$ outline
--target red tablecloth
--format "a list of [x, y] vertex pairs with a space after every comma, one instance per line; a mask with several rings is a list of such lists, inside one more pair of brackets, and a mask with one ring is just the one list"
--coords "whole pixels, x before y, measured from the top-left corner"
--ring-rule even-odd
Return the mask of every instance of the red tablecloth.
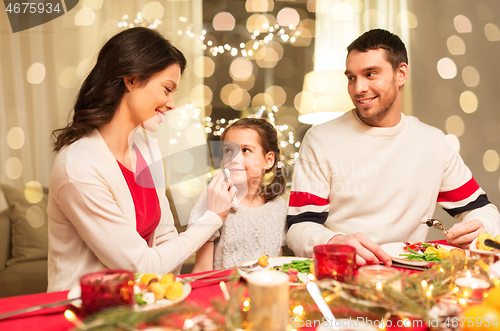
[[[40, 310], [9, 318], [10, 319], [0, 320], [0, 330], [7, 330], [11, 331], [18, 330], [23, 331], [27, 330], [52, 331], [64, 331], [72, 329], [74, 325], [64, 317], [64, 311], [72, 307], [67, 305], [54, 308]], [[5, 298], [0, 299], [0, 314], [41, 304], [64, 300], [66, 299], [68, 291], [45, 293]], [[205, 282], [196, 281], [192, 283], [192, 291], [185, 301], [191, 301], [203, 306], [209, 306], [211, 301], [215, 298], [222, 298], [223, 295], [219, 285], [219, 281]], [[209, 277], [205, 279], [213, 279], [228, 275], [232, 272], [230, 271], [225, 271]], [[425, 330], [426, 326], [419, 328], [405, 328], [406, 331]], [[303, 328], [300, 330], [314, 330], [314, 328]], [[440, 244], [445, 244], [445, 241], [439, 241]], [[188, 276], [183, 274], [181, 277]]]
[[[4, 320], [0, 320], [0, 330], [12, 331], [16, 330], [23, 331], [30, 330], [45, 331], [65, 331], [73, 328], [74, 324], [68, 321], [64, 316], [64, 311], [72, 307], [69, 305], [52, 308], [44, 309], [9, 318]], [[38, 294], [13, 297], [0, 299], [0, 314], [42, 304], [65, 300], [69, 291], [63, 291], [61, 292], [44, 293]], [[203, 306], [208, 306], [211, 300], [218, 297], [222, 299], [223, 295], [219, 285], [219, 281], [207, 282], [196, 281], [191, 283], [192, 291], [185, 301], [191, 301]], [[217, 278], [231, 274], [231, 271], [226, 271], [210, 276], [204, 279]], [[183, 274], [181, 277], [188, 276]]]

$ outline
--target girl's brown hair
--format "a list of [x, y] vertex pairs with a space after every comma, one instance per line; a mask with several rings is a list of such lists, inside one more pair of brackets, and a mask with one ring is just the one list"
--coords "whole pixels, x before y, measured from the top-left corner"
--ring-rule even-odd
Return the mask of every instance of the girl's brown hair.
[[264, 119], [256, 118], [245, 118], [236, 121], [224, 130], [221, 136], [221, 141], [223, 141], [227, 132], [233, 128], [244, 128], [251, 129], [257, 132], [260, 138], [260, 143], [264, 153], [273, 152], [274, 154], [274, 164], [270, 169], [266, 170], [266, 174], [272, 173], [273, 177], [270, 183], [262, 183], [260, 188], [262, 196], [266, 202], [270, 201], [285, 193], [286, 185], [286, 179], [284, 175], [284, 170], [282, 167], [278, 167], [280, 160], [280, 151], [278, 145], [278, 135], [274, 126]]
[[183, 54], [158, 32], [149, 28], [135, 27], [120, 32], [107, 41], [99, 53], [96, 64], [83, 83], [78, 95], [74, 108], [73, 120], [66, 127], [52, 131], [54, 139], [54, 150], [58, 151], [63, 147], [76, 141], [86, 134], [110, 122], [114, 115], [118, 106], [127, 90], [123, 78], [131, 76], [138, 76], [143, 84], [156, 73], [160, 72], [173, 64], [178, 64], [183, 73], [187, 62]]

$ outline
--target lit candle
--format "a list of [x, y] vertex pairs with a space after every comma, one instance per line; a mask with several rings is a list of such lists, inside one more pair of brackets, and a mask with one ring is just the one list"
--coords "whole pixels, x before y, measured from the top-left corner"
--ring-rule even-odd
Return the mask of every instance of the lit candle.
[[471, 275], [469, 271], [467, 274], [462, 277], [455, 278], [456, 292], [456, 296], [463, 299], [473, 301], [482, 301], [486, 292], [490, 286], [488, 282], [484, 279], [478, 278]]
[[[382, 291], [383, 287], [389, 280], [394, 279], [400, 274], [398, 270], [390, 267], [379, 265], [372, 265], [370, 266], [364, 266], [360, 268], [359, 267], [357, 279], [358, 283], [370, 283], [375, 285], [377, 290]], [[401, 282], [398, 280], [396, 280], [389, 285], [396, 290], [401, 290]]]
[[472, 277], [463, 277], [455, 280], [455, 284], [460, 287], [468, 287], [472, 289], [485, 289], [489, 288], [489, 283], [484, 280], [478, 278]]

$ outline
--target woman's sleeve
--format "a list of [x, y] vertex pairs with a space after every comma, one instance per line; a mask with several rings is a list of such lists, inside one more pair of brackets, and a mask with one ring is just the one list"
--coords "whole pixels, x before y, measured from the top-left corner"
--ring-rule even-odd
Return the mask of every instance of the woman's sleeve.
[[[207, 193], [205, 190], [200, 196], [200, 197], [191, 212], [190, 217], [188, 223], [188, 230], [192, 228], [196, 228], [202, 224], [197, 224], [197, 222], [203, 218], [203, 216], [207, 211]], [[208, 240], [211, 241], [215, 241], [219, 236], [220, 238], [220, 231], [217, 230]]]
[[[135, 224], [125, 217], [124, 213], [119, 207], [115, 198], [107, 186], [98, 180], [90, 181], [70, 181], [60, 188], [57, 193], [57, 203], [60, 209], [76, 228], [80, 236], [101, 262], [109, 268], [121, 268], [143, 273], [154, 273], [163, 274], [175, 270], [201, 246], [222, 224], [221, 219], [214, 212], [207, 212], [198, 220], [198, 226], [172, 238], [160, 242], [157, 246], [149, 247], [145, 241], [136, 230]], [[163, 227], [173, 227], [173, 222], [159, 225]], [[168, 217], [172, 218], [170, 210], [162, 210], [163, 213], [169, 213]]]

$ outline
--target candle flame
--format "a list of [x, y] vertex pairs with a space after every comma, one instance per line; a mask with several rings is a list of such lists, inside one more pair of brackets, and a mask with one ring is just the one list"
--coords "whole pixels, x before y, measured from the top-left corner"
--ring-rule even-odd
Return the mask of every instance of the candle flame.
[[69, 321], [72, 322], [76, 321], [77, 318], [75, 313], [74, 312], [70, 310], [66, 310], [64, 313], [65, 318]]

